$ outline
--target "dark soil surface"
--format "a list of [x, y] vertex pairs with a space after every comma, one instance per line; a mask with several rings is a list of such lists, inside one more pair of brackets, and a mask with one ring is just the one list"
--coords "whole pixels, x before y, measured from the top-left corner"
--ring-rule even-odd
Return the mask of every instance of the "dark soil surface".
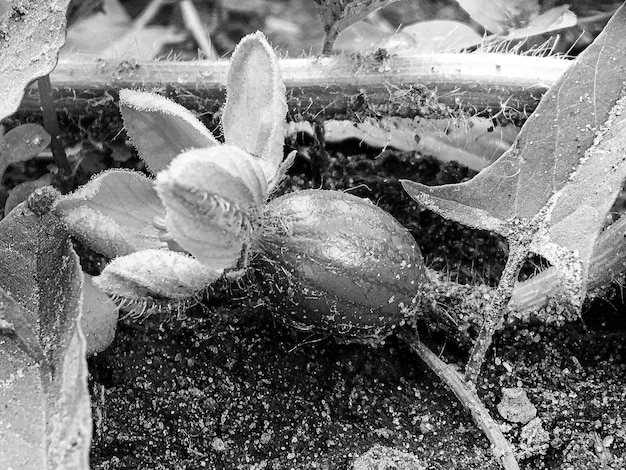
[[[90, 360], [94, 434], [91, 465], [95, 469], [232, 469], [350, 469], [354, 459], [377, 443], [417, 455], [428, 469], [498, 469], [487, 440], [443, 383], [401, 342], [393, 336], [378, 348], [336, 342], [333, 338], [296, 332], [268, 313], [264, 300], [250, 280], [214, 291], [205, 303], [175, 317], [153, 316], [140, 323], [129, 319], [121, 322], [112, 348]], [[524, 469], [569, 469], [624, 468], [626, 458], [626, 320], [618, 294], [613, 299], [588, 305], [580, 321], [559, 329], [537, 325], [501, 331], [488, 358], [477, 390], [493, 416], [501, 423], [519, 455]], [[412, 230], [429, 264], [466, 283], [495, 283], [506, 255], [506, 243], [489, 234], [473, 231], [445, 221], [417, 207], [400, 189], [398, 176], [434, 184], [464, 180], [472, 175], [456, 164], [439, 165], [435, 160], [392, 151], [370, 151], [350, 146], [322, 151], [312, 142], [294, 142], [301, 150], [284, 191], [305, 187], [340, 188], [373, 200]], [[504, 388], [521, 386], [537, 409], [537, 419], [527, 426], [506, 422], [496, 411]], [[423, 328], [419, 336], [447, 362], [463, 366], [468, 350], [446, 340], [446, 334]]]
[[[94, 429], [90, 460], [92, 469], [203, 469], [351, 469], [354, 459], [378, 444], [416, 455], [428, 469], [500, 469], [485, 437], [453, 395], [410, 349], [393, 335], [377, 348], [358, 344], [342, 344], [331, 337], [294, 331], [272, 314], [252, 279], [215, 289], [203, 304], [178, 314], [154, 315], [140, 322], [127, 318], [119, 322], [116, 339], [109, 349], [88, 360]], [[560, 328], [539, 324], [510, 327], [498, 333], [478, 385], [478, 394], [514, 446], [524, 470], [626, 469], [626, 322], [621, 287], [616, 285], [605, 299], [586, 306], [580, 320]], [[300, 152], [282, 191], [309, 188], [346, 190], [371, 200], [392, 214], [413, 233], [429, 266], [462, 283], [496, 285], [506, 257], [506, 242], [492, 234], [474, 231], [442, 219], [418, 206], [402, 191], [398, 177], [434, 185], [462, 181], [473, 176], [466, 168], [413, 154], [360, 148], [355, 142], [331, 149], [303, 138], [287, 143]], [[283, 53], [298, 57], [311, 41], [319, 45], [323, 30], [310, 1], [246, 1], [229, 9], [213, 40], [219, 54], [229, 53], [242, 35], [261, 28]], [[95, 173], [111, 167], [142, 168], [118, 135], [119, 119], [111, 123], [99, 116], [78, 116], [61, 123], [64, 130], [73, 125], [81, 130], [65, 137], [67, 147], [81, 143], [79, 170], [71, 190]], [[537, 418], [527, 425], [508, 423], [496, 409], [505, 388], [521, 387], [537, 409]], [[406, 2], [395, 13], [397, 23], [437, 17], [460, 19], [460, 8], [453, 0]], [[422, 325], [418, 335], [447, 362], [463, 367], [468, 355], [468, 346], [455, 344], [448, 334]], [[5, 176], [0, 201], [16, 183], [46, 174], [46, 161], [15, 165]], [[592, 41], [594, 35], [572, 30], [570, 53]], [[579, 17], [591, 16], [600, 2], [578, 2], [573, 6]], [[189, 51], [178, 51], [181, 59], [197, 56], [196, 45], [189, 43]], [[82, 252], [84, 263], [93, 272], [98, 261]], [[279, 19], [299, 27], [297, 35]], [[137, 14], [147, 2], [138, 2]]]

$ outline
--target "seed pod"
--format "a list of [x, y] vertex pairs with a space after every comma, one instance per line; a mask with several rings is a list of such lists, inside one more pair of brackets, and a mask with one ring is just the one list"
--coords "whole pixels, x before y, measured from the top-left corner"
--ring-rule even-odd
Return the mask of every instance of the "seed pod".
[[377, 341], [385, 338], [417, 305], [420, 285], [427, 281], [423, 260], [419, 249], [410, 233], [389, 214], [368, 201], [343, 192], [316, 190], [306, 190], [280, 197], [267, 204], [264, 216], [265, 231], [261, 240], [262, 254], [259, 259], [265, 290], [278, 315], [302, 329], [317, 329], [356, 340]]

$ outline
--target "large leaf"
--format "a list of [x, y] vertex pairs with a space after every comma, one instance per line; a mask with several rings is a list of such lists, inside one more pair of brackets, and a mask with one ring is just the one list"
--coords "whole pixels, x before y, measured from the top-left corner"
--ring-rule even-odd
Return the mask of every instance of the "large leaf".
[[51, 72], [56, 65], [58, 52], [65, 40], [66, 11], [69, 0], [52, 0], [44, 2], [37, 0], [25, 0], [14, 3], [10, 13], [5, 14], [0, 21], [0, 34], [3, 38], [0, 42], [0, 94], [2, 98], [0, 105], [0, 120], [14, 113], [17, 109], [21, 101], [24, 89], [30, 82]]
[[94, 250], [111, 258], [126, 255], [139, 250], [154, 248], [164, 248], [168, 245], [159, 239], [159, 231], [153, 223], [155, 217], [160, 218], [165, 217], [165, 210], [153, 186], [153, 181], [139, 173], [122, 170], [111, 170], [100, 174], [73, 193], [62, 197], [57, 202], [54, 210], [64, 223], [72, 235]]
[[[435, 187], [429, 187], [405, 180], [402, 185], [415, 200], [445, 217], [479, 229], [493, 230], [507, 237], [512, 244], [529, 248], [545, 257], [556, 266], [575, 303], [580, 303], [584, 293], [584, 285], [591, 249], [601, 227], [598, 223], [614, 200], [625, 174], [623, 159], [623, 138], [619, 134], [623, 104], [618, 102], [622, 95], [626, 70], [626, 9], [622, 6], [593, 44], [579, 57], [574, 65], [550, 89], [524, 126], [511, 150], [469, 182]], [[587, 194], [590, 188], [594, 189], [594, 195]]]
[[286, 123], [287, 104], [285, 95], [286, 89], [281, 77], [276, 55], [261, 32], [243, 37], [234, 51], [227, 81], [227, 97], [222, 120], [225, 143], [236, 146], [270, 164], [265, 170], [267, 182], [271, 182], [275, 177], [283, 157], [284, 130]]
[[152, 93], [122, 89], [119, 94], [120, 100], [119, 105], [124, 121], [125, 128], [140, 156], [145, 162], [149, 170], [154, 173], [162, 170], [180, 153], [188, 149], [209, 147], [219, 144], [211, 133], [188, 109], [162, 96]]
[[39, 216], [24, 203], [0, 222], [0, 315], [2, 327], [0, 337], [0, 368], [2, 375], [0, 386], [0, 459], [4, 468], [66, 470], [88, 470], [88, 458], [91, 433], [91, 420], [85, 356], [85, 341], [79, 325], [81, 307], [80, 296], [82, 277], [79, 263], [68, 236], [56, 217], [48, 213]]

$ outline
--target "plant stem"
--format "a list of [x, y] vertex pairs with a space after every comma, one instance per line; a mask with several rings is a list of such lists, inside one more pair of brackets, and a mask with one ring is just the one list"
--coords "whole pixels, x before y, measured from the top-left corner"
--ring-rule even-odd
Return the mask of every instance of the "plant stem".
[[[429, 109], [428, 103], [435, 106], [442, 104], [454, 109], [465, 108], [476, 111], [490, 110], [494, 114], [501, 111], [531, 113], [548, 87], [557, 80], [571, 64], [569, 60], [502, 54], [435, 54], [412, 56], [393, 56], [382, 62], [370, 54], [357, 57], [344, 55], [279, 60], [281, 71], [287, 90], [290, 120], [309, 120], [353, 117], [359, 113], [379, 114], [413, 117]], [[57, 110], [72, 114], [88, 114], [107, 108], [112, 115], [118, 112], [114, 105], [119, 88], [129, 88], [164, 93], [179, 99], [187, 107], [206, 113], [215, 113], [224, 102], [226, 81], [229, 65], [227, 60], [182, 62], [166, 61], [154, 62], [75, 60], [60, 60], [51, 77], [55, 90]], [[36, 89], [28, 89], [20, 107], [21, 112], [39, 112], [39, 99]]]
[[492, 418], [472, 387], [464, 381], [460, 374], [453, 368], [440, 359], [425, 345], [416, 338], [414, 334], [406, 332], [401, 335], [403, 339], [409, 346], [448, 387], [455, 395], [464, 408], [470, 412], [475, 423], [481, 428], [492, 445], [492, 451], [505, 470], [520, 470], [512, 447], [502, 433], [498, 425]]
[[63, 176], [69, 176], [71, 172], [71, 168], [62, 143], [60, 140], [60, 130], [54, 103], [49, 75], [45, 75], [37, 80], [39, 94], [43, 116], [44, 126], [51, 137], [50, 147], [54, 160]]
[[485, 358], [486, 353], [491, 345], [494, 333], [501, 324], [503, 318], [507, 310], [507, 306], [512, 295], [514, 287], [518, 277], [519, 272], [527, 256], [528, 252], [523, 244], [514, 242], [510, 242], [510, 249], [508, 258], [498, 285], [485, 314], [485, 318], [477, 339], [471, 352], [465, 371], [465, 377], [468, 382], [475, 385]]

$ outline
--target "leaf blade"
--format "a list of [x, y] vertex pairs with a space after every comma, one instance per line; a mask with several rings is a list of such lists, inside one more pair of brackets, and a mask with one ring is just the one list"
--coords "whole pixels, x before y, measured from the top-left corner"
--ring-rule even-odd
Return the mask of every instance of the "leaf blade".
[[218, 142], [209, 130], [188, 110], [182, 106], [162, 96], [156, 94], [126, 89], [121, 89], [119, 95], [119, 104], [124, 122], [124, 126], [131, 140], [150, 171], [155, 174], [167, 167], [173, 158], [184, 151], [195, 148], [202, 148], [216, 146]]
[[[626, 76], [626, 63], [618, 59], [626, 53], [626, 37], [618, 26], [626, 20], [626, 13], [622, 7], [600, 35], [544, 96], [539, 106], [525, 124], [512, 148], [498, 160], [467, 183], [434, 187], [427, 190], [430, 196], [446, 199], [481, 209], [502, 220], [506, 220], [512, 217], [530, 218], [537, 214], [557, 190], [564, 185], [586, 150], [593, 144], [597, 131], [608, 119], [610, 110], [621, 95], [622, 83], [614, 77]], [[550, 175], [551, 181], [539, 185], [545, 175]], [[588, 92], [588, 84], [593, 84], [593, 94]], [[544, 158], [552, 154], [556, 158]]]
[[[42, 214], [33, 212], [27, 204], [22, 204], [0, 223], [1, 244], [5, 252], [18, 252], [27, 263], [22, 269], [16, 271], [10, 261], [0, 256], [0, 273], [13, 272], [13, 277], [2, 276], [0, 287], [0, 302], [5, 308], [14, 310], [12, 317], [20, 316], [31, 324], [31, 329], [22, 329], [18, 337], [22, 344], [38, 344], [43, 357], [40, 362], [25, 353], [14, 339], [0, 335], [0, 369], [14, 371], [11, 380], [0, 383], [0, 395], [5, 403], [13, 403], [11, 409], [0, 411], [1, 429], [7, 429], [7, 425], [18, 432], [0, 434], [0, 453], [2, 463], [15, 468], [36, 469], [40, 468], [88, 470], [89, 443], [91, 436], [91, 416], [87, 383], [87, 369], [85, 355], [85, 341], [80, 329], [82, 272], [68, 235], [57, 218], [48, 212]], [[6, 292], [15, 290], [15, 284], [26, 284], [32, 291], [30, 295], [24, 295], [21, 300], [11, 298]], [[6, 455], [7, 444], [16, 445]], [[10, 413], [16, 409], [23, 410], [23, 414]], [[27, 446], [25, 452], [20, 446]]]
[[267, 180], [271, 183], [283, 158], [284, 129], [286, 122], [287, 105], [285, 96], [286, 89], [281, 77], [276, 55], [262, 33], [258, 32], [244, 37], [239, 43], [234, 51], [227, 81], [227, 96], [222, 121], [225, 143], [236, 146], [270, 164], [265, 170]]
[[73, 193], [63, 196], [56, 202], [54, 210], [64, 223], [72, 235], [94, 250], [111, 258], [126, 255], [139, 250], [153, 248], [163, 248], [167, 245], [159, 239], [159, 231], [153, 224], [154, 217], [164, 217], [165, 210], [153, 186], [153, 181], [140, 173], [123, 170], [109, 170], [98, 175]]

